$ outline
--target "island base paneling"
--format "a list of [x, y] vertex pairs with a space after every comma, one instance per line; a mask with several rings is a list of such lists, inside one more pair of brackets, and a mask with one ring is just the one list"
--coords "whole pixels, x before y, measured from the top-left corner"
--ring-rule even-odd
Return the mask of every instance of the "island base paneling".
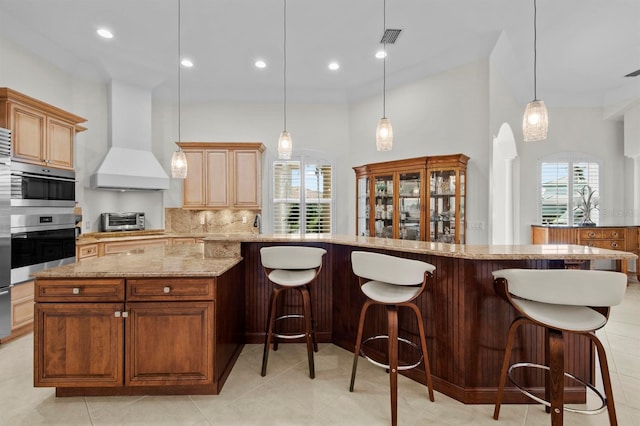
[[[465, 403], [494, 403], [509, 325], [517, 314], [507, 302], [498, 297], [493, 288], [492, 271], [505, 268], [524, 268], [547, 269], [564, 267], [563, 261], [483, 261], [376, 250], [381, 253], [426, 261], [436, 266], [436, 270], [425, 291], [416, 301], [423, 315], [431, 369], [435, 390]], [[360, 308], [365, 299], [351, 270], [350, 257], [352, 247], [335, 245], [331, 254], [334, 271], [332, 287], [334, 303], [333, 307], [332, 338], [334, 343], [350, 351], [354, 350]], [[528, 361], [544, 364], [545, 335], [543, 330], [529, 327], [518, 332], [512, 361]], [[565, 354], [567, 370], [588, 380], [594, 377], [592, 367], [594, 359], [590, 344], [586, 339], [568, 338]], [[386, 328], [384, 310], [372, 308], [365, 324], [364, 336], [381, 334]], [[400, 335], [418, 344], [417, 324], [410, 313], [399, 310]], [[544, 379], [541, 374], [522, 377], [522, 383], [532, 387], [536, 393], [544, 396]], [[504, 403], [531, 403], [529, 399], [512, 386], [505, 389]], [[585, 397], [584, 389], [567, 387], [566, 402], [583, 402]], [[425, 385], [424, 364], [416, 368], [402, 373]], [[415, 353], [401, 345], [400, 359], [407, 361], [415, 358]], [[385, 348], [373, 346], [367, 350], [379, 350], [381, 356]], [[581, 266], [588, 267], [588, 261]]]

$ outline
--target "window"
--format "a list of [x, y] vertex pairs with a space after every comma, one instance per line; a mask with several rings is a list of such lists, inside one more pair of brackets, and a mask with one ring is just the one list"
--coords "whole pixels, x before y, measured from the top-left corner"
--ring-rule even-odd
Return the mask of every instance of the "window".
[[332, 233], [333, 214], [332, 191], [332, 166], [330, 162], [302, 155], [294, 157], [290, 160], [274, 160], [272, 172], [273, 180], [273, 234], [303, 234], [307, 233], [328, 234]]
[[600, 165], [598, 161], [585, 155], [573, 153], [571, 154], [558, 154], [543, 159], [540, 163], [540, 186], [541, 194], [539, 207], [541, 223], [547, 225], [560, 225], [569, 226], [587, 223], [599, 224], [599, 212], [598, 208], [600, 197]]

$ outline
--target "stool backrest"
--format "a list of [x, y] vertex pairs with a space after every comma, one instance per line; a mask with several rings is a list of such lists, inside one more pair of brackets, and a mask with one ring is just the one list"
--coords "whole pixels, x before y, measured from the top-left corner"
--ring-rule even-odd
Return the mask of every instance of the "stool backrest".
[[260, 249], [262, 266], [269, 269], [283, 269], [296, 270], [317, 268], [321, 266], [323, 256], [327, 250], [315, 247], [297, 246], [274, 246], [270, 247], [264, 247]]
[[354, 274], [365, 279], [385, 282], [390, 284], [401, 285], [413, 285], [422, 284], [425, 276], [425, 272], [432, 273], [436, 267], [426, 262], [376, 253], [360, 251], [355, 251], [351, 253], [352, 266]]
[[622, 302], [627, 287], [627, 278], [626, 274], [611, 271], [554, 269], [546, 270], [522, 269], [505, 269], [492, 272], [495, 279], [502, 278], [506, 279], [509, 293], [521, 298], [545, 303], [581, 306], [608, 307], [617, 305]]

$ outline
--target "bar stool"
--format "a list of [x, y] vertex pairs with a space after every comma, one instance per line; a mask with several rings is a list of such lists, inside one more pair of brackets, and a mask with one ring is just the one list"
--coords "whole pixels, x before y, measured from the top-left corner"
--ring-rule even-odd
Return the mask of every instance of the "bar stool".
[[[397, 425], [397, 378], [398, 370], [405, 370], [416, 367], [424, 360], [426, 378], [430, 400], [434, 401], [432, 381], [422, 316], [418, 306], [412, 302], [424, 291], [428, 277], [432, 276], [435, 267], [429, 263], [370, 252], [354, 251], [351, 256], [353, 272], [358, 278], [361, 290], [367, 297], [361, 310], [355, 348], [350, 387], [349, 391], [353, 392], [359, 354], [377, 366], [387, 369], [390, 375], [390, 392], [392, 424]], [[362, 342], [364, 324], [367, 310], [371, 306], [377, 304], [386, 306], [388, 334], [369, 337]], [[398, 308], [402, 306], [409, 307], [415, 314], [418, 326], [421, 348], [409, 340], [398, 336]], [[388, 339], [388, 365], [376, 361], [366, 355], [361, 349], [363, 345], [370, 341], [380, 339]], [[398, 365], [398, 350], [399, 342], [407, 344], [422, 352], [420, 359], [415, 363], [408, 365]]]
[[[300, 246], [276, 246], [260, 248], [262, 266], [267, 278], [273, 285], [268, 311], [268, 322], [265, 339], [261, 375], [266, 376], [267, 363], [270, 345], [274, 342], [274, 350], [277, 350], [278, 339], [293, 339], [306, 338], [310, 378], [314, 379], [315, 375], [313, 352], [318, 351], [315, 333], [315, 325], [312, 306], [310, 285], [318, 275], [322, 267], [322, 260], [326, 250], [321, 248]], [[277, 306], [279, 297], [289, 290], [295, 290], [300, 293], [303, 303], [303, 313], [289, 313], [276, 317]], [[305, 321], [304, 333], [278, 333], [274, 332], [276, 321], [284, 320], [302, 317]]]
[[[607, 323], [610, 307], [622, 303], [627, 284], [626, 274], [608, 271], [504, 269], [493, 272], [495, 290], [511, 304], [519, 314], [510, 324], [493, 418], [498, 420], [507, 376], [521, 392], [550, 409], [552, 425], [563, 425], [563, 411], [591, 414], [597, 414], [607, 409], [610, 425], [617, 425], [615, 409], [608, 365], [605, 351], [595, 332]], [[596, 346], [605, 393], [605, 397], [591, 384], [584, 380], [564, 371], [564, 333], [573, 333], [585, 336]], [[509, 362], [517, 328], [524, 324], [533, 324], [545, 328], [547, 338], [545, 354], [548, 366], [526, 362], [516, 363], [510, 366]], [[564, 407], [564, 375], [578, 382], [597, 395], [603, 404], [598, 408], [587, 410]], [[513, 379], [513, 372], [520, 368], [536, 368], [546, 370], [545, 400], [536, 396]]]

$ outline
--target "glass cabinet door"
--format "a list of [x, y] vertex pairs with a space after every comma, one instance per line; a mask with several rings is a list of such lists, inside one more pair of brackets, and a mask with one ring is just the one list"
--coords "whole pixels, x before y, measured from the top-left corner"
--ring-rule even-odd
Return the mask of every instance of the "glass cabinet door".
[[357, 206], [357, 235], [362, 236], [370, 236], [370, 231], [369, 227], [370, 219], [370, 206], [369, 181], [368, 177], [358, 178], [358, 188], [357, 195], [358, 193]]
[[430, 219], [429, 236], [430, 241], [449, 243], [455, 243], [456, 227], [456, 170], [435, 170], [430, 173]]
[[375, 204], [374, 204], [375, 230], [374, 237], [393, 238], [393, 213], [394, 209], [393, 200], [393, 175], [381, 175], [379, 176], [374, 176]]
[[460, 174], [460, 186], [459, 191], [460, 195], [459, 208], [459, 239], [458, 244], [465, 244], [466, 238], [465, 232], [466, 228], [466, 214], [465, 207], [466, 192], [465, 171], [461, 169]]
[[400, 173], [399, 178], [399, 239], [421, 240], [421, 225], [422, 209], [420, 204], [421, 190], [420, 186], [421, 176], [421, 172], [414, 172], [410, 173]]

